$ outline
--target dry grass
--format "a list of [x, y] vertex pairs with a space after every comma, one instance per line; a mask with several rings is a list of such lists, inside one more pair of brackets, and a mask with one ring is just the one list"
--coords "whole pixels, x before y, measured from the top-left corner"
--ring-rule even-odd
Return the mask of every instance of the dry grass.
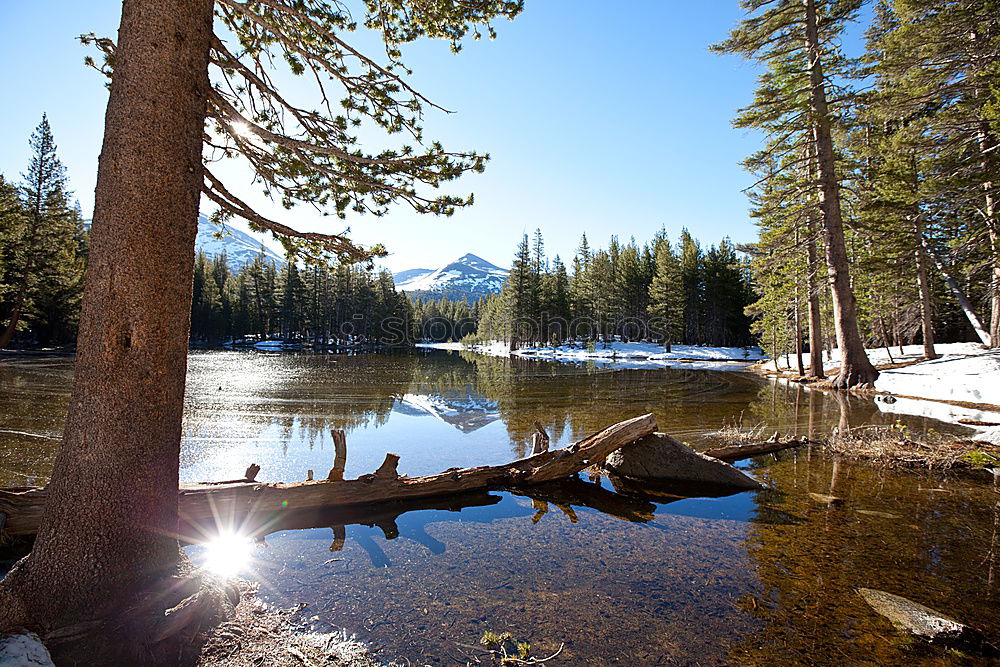
[[[856, 427], [844, 432], [835, 431], [832, 436], [822, 441], [822, 446], [828, 451], [855, 460], [863, 460], [888, 467], [920, 468], [935, 470], [1000, 468], [1000, 446], [986, 442], [961, 438], [932, 431], [918, 435], [911, 433], [905, 425], [898, 423], [894, 425], [869, 425]], [[711, 435], [722, 446], [743, 446], [764, 441], [775, 436], [767, 432], [763, 423], [748, 427], [740, 421], [726, 426]]]
[[1000, 466], [1000, 446], [981, 441], [958, 439], [953, 436], [932, 432], [915, 436], [903, 425], [899, 423], [891, 426], [873, 425], [858, 427], [842, 432], [837, 432], [825, 442], [830, 451], [849, 458], [866, 460], [889, 467], [922, 468], [941, 471], [955, 469], [980, 469]]
[[365, 645], [340, 632], [325, 633], [311, 631], [305, 605], [288, 609], [271, 609], [256, 597], [256, 585], [241, 581], [241, 600], [232, 618], [214, 629], [202, 649], [198, 667], [301, 667], [305, 666], [348, 667], [375, 667], [380, 664], [373, 659]]
[[760, 442], [767, 439], [770, 434], [765, 434], [765, 424], [759, 423], [751, 427], [743, 426], [742, 419], [737, 423], [727, 424], [718, 431], [711, 434], [713, 440], [717, 440], [721, 446], [734, 446]]

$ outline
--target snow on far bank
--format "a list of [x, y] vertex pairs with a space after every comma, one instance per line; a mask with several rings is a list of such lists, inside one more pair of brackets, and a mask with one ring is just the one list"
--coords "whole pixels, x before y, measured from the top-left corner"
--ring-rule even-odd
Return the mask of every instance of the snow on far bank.
[[[1000, 423], [1000, 410], [987, 410], [958, 406], [933, 400], [898, 397], [892, 402], [876, 399], [876, 404], [881, 412], [892, 414], [901, 414], [931, 418], [940, 421], [952, 423], [960, 423], [964, 421], [973, 421], [991, 423]], [[1000, 427], [965, 424], [976, 434], [971, 437], [975, 439], [985, 440], [1000, 445]]]
[[[956, 401], [1000, 406], [1000, 350], [988, 349], [977, 343], [947, 343], [934, 346], [941, 358], [930, 361], [919, 361], [923, 356], [923, 345], [903, 346], [901, 355], [899, 347], [868, 349], [869, 360], [876, 365], [919, 362], [905, 367], [882, 370], [875, 384], [877, 391], [940, 401]], [[824, 369], [830, 371], [840, 366], [840, 350], [833, 350], [831, 360], [824, 359]], [[768, 361], [761, 366], [768, 370], [775, 370], [775, 361]], [[788, 370], [783, 355], [778, 361], [780, 370]], [[804, 364], [808, 366], [810, 354], [804, 353]]]
[[[626, 343], [622, 342], [598, 343], [591, 350], [584, 344], [570, 344], [554, 347], [524, 347], [511, 352], [509, 345], [496, 341], [489, 344], [476, 345], [469, 349], [477, 353], [493, 356], [516, 356], [521, 358], [569, 362], [587, 362], [614, 368], [655, 368], [678, 367], [701, 369], [729, 369], [740, 368], [766, 358], [760, 348], [708, 347], [685, 345], [673, 345], [670, 353], [665, 353], [662, 345], [650, 343]], [[427, 343], [417, 345], [422, 348], [456, 350], [467, 349], [460, 343]]]
[[[973, 344], [957, 344], [962, 345], [973, 345], [977, 349], [967, 352], [938, 350], [941, 358], [900, 368], [883, 370], [874, 385], [877, 390], [901, 395], [942, 400], [994, 405], [1000, 406], [1000, 350], [983, 348]], [[947, 348], [951, 346], [943, 345], [936, 347]]]

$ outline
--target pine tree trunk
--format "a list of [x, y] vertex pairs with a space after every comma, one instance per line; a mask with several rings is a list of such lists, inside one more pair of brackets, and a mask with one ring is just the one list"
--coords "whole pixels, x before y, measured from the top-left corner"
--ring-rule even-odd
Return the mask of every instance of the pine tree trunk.
[[924, 354], [926, 361], [938, 358], [935, 348], [935, 339], [933, 325], [931, 294], [927, 269], [927, 259], [922, 242], [923, 234], [922, 224], [915, 216], [913, 224], [915, 240], [915, 248], [914, 252], [921, 319]]
[[74, 385], [63, 439], [49, 486], [49, 500], [33, 551], [0, 583], [0, 629], [22, 624], [44, 632], [83, 620], [99, 618], [177, 565], [180, 555], [176, 534], [179, 452], [192, 292], [194, 249], [202, 175], [202, 138], [209, 82], [206, 70], [213, 18], [213, 0], [124, 0], [98, 174], [90, 256], [80, 322]]
[[[993, 181], [988, 181], [983, 184], [985, 195], [985, 211], [986, 223], [989, 235], [992, 258], [992, 277], [990, 287], [991, 315], [989, 335], [989, 347], [1000, 348], [1000, 218], [998, 220], [997, 203], [993, 193]], [[983, 156], [981, 166], [984, 173], [989, 173], [992, 166], [990, 158], [991, 154], [996, 148], [996, 143], [989, 131], [989, 124], [985, 121], [980, 121], [978, 136], [978, 140], [980, 151]]]
[[834, 388], [843, 389], [875, 382], [878, 372], [867, 358], [858, 328], [855, 299], [850, 281], [847, 252], [845, 243], [839, 189], [820, 54], [820, 49], [814, 0], [805, 0], [805, 29], [811, 92], [810, 102], [819, 176], [819, 201], [823, 216], [828, 268], [831, 286], [835, 329], [842, 362], [840, 372], [832, 382]]
[[808, 267], [808, 277], [807, 281], [809, 293], [808, 304], [808, 314], [810, 365], [809, 375], [818, 378], [824, 378], [822, 316], [820, 297], [819, 264], [817, 253], [815, 232], [813, 228], [813, 221], [810, 217], [809, 226], [809, 237], [806, 243]]
[[[805, 371], [803, 363], [803, 346], [801, 320], [801, 309], [799, 295], [800, 289], [799, 282], [799, 275], [796, 273], [794, 288], [794, 322], [795, 350], [797, 366], [797, 370], [800, 377], [805, 375]], [[795, 245], [798, 246], [798, 232], [796, 229], [795, 238]]]
[[[822, 319], [820, 273], [820, 265], [816, 245], [817, 240], [816, 219], [815, 213], [811, 209], [807, 215], [807, 237], [806, 242], [807, 264], [808, 314], [810, 361], [809, 375], [816, 378], [824, 378]], [[817, 171], [815, 147], [810, 144], [807, 148], [809, 160], [807, 164], [807, 172], [809, 180], [817, 181]]]

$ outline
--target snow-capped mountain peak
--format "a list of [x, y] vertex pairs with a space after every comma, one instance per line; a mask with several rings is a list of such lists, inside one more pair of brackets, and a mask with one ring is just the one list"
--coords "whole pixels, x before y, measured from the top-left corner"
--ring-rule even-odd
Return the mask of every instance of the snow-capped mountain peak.
[[[203, 213], [198, 220], [198, 231], [196, 239], [196, 250], [203, 252], [210, 257], [216, 257], [225, 252], [228, 264], [234, 271], [252, 261], [264, 250], [265, 259], [280, 267], [284, 262], [283, 258], [276, 252], [248, 234], [228, 225], [224, 227], [213, 223]], [[221, 238], [216, 237], [221, 234]]]
[[433, 271], [413, 269], [395, 274], [397, 288], [413, 295], [446, 296], [450, 298], [475, 297], [499, 292], [509, 272], [472, 253], [467, 254]]

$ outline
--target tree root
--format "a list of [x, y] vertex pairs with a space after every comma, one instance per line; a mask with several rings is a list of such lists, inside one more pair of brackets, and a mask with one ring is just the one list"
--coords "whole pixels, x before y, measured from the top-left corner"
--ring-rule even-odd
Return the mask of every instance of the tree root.
[[159, 665], [175, 667], [195, 664], [201, 648], [210, 630], [231, 616], [239, 600], [239, 593], [233, 582], [224, 580], [195, 567], [183, 555], [175, 571], [157, 578], [108, 616], [48, 630], [40, 635], [57, 665]]

